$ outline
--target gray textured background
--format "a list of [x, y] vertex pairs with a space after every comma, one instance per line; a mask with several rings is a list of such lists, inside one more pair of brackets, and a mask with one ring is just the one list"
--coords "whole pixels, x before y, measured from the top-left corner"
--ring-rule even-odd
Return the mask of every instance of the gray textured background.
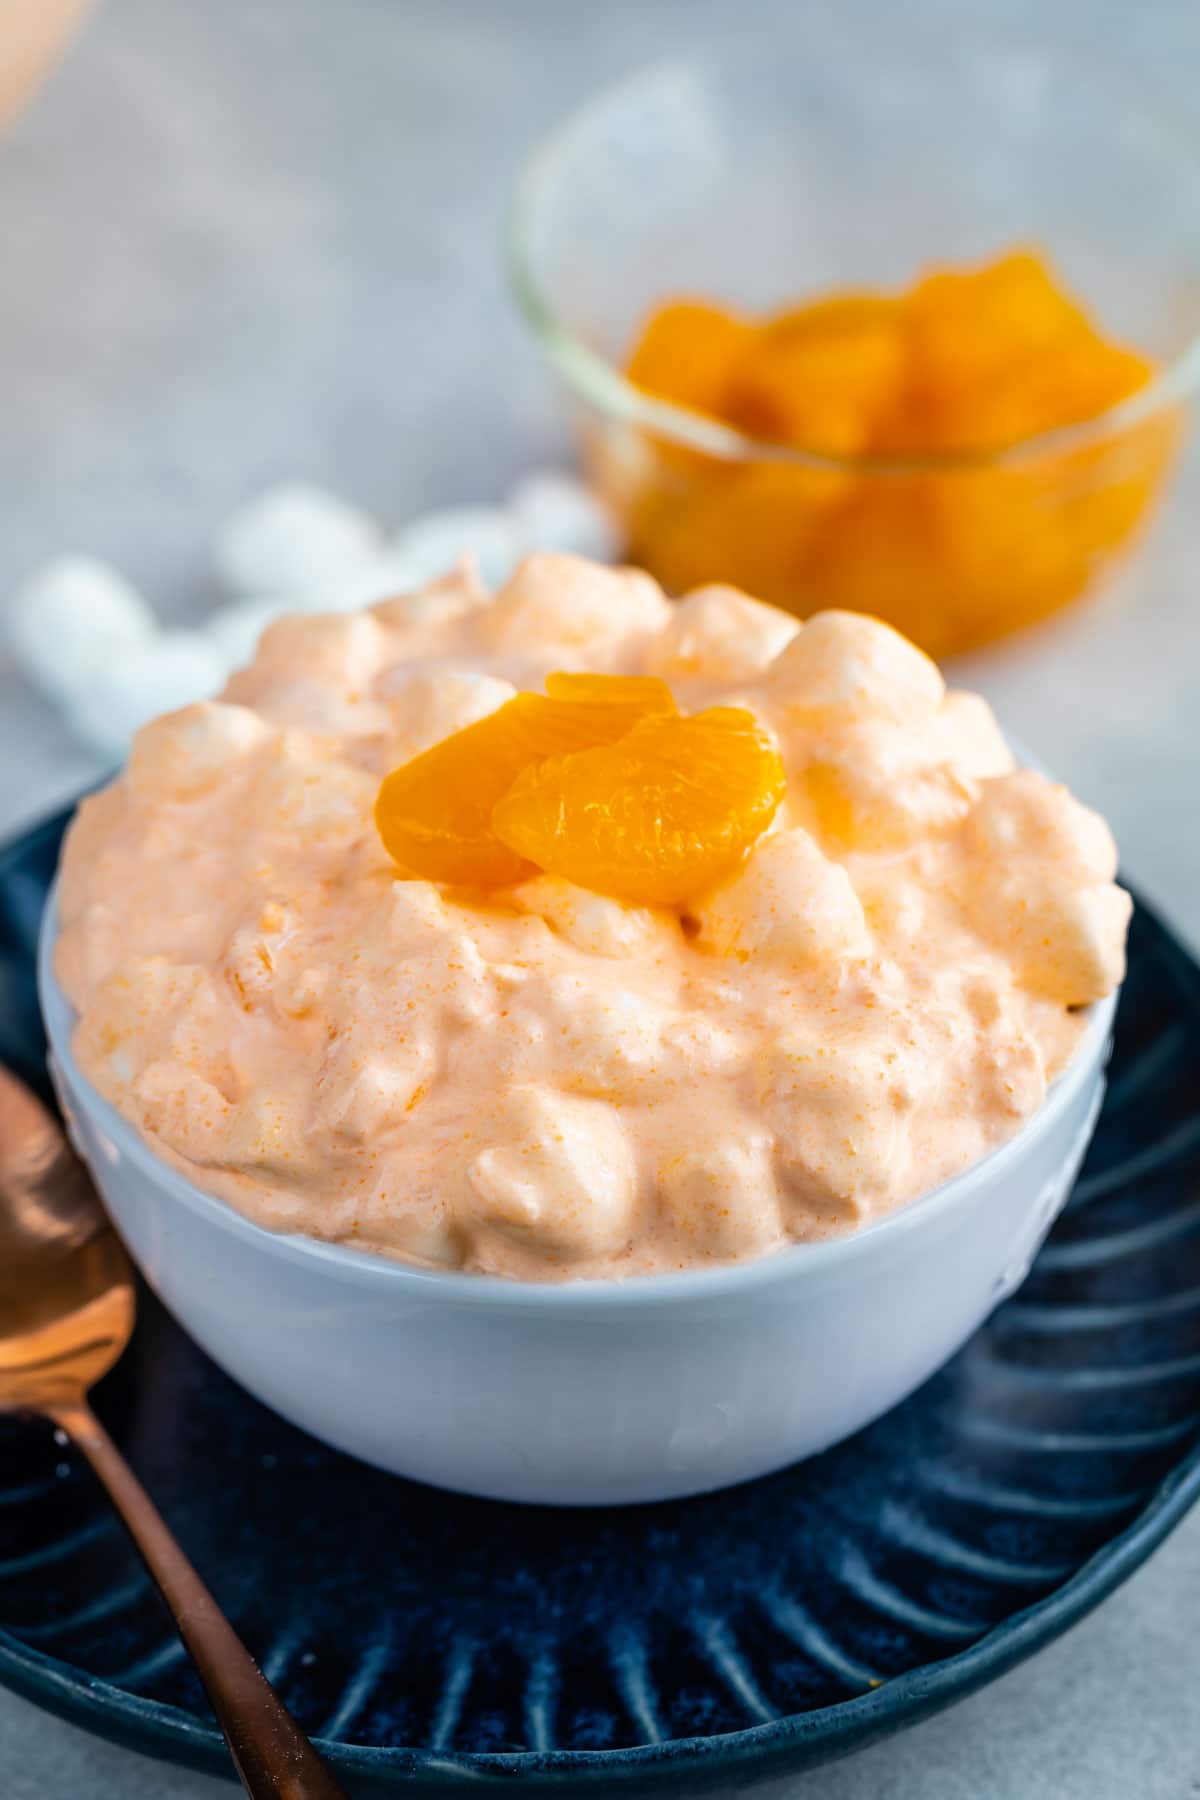
[[[147, 587], [164, 615], [182, 619], [211, 603], [206, 547], [224, 511], [269, 480], [298, 474], [329, 484], [395, 522], [431, 503], [495, 499], [524, 467], [567, 453], [560, 418], [538, 361], [507, 301], [497, 248], [504, 197], [519, 154], [581, 94], [686, 38], [805, 13], [777, 0], [205, 0], [102, 0], [97, 15], [40, 100], [0, 144], [0, 596], [39, 558], [69, 546], [109, 557]], [[1200, 1527], [1193, 1519], [1097, 1614], [1039, 1657], [948, 1714], [825, 1772], [770, 1791], [819, 1800], [1180, 1800], [1200, 1793], [1200, 1662], [1193, 1622], [1200, 1581]], [[1194, 458], [1150, 547], [1117, 591], [1035, 636], [954, 672], [989, 692], [1009, 727], [1113, 820], [1130, 871], [1200, 943], [1200, 609], [1194, 597], [1199, 469]], [[195, 1800], [229, 1790], [101, 1744], [0, 1692], [0, 1786], [8, 1800]], [[985, 0], [973, 12], [1016, 33], [1042, 31], [1139, 69], [1195, 112], [1200, 12], [1192, 0], [1133, 8], [1088, 0]], [[40, 812], [95, 768], [0, 660], [0, 829]]]

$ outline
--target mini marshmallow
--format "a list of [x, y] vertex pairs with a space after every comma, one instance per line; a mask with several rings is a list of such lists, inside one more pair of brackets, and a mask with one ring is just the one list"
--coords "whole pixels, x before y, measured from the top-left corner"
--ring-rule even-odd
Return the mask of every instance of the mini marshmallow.
[[591, 649], [635, 631], [660, 632], [670, 617], [670, 607], [657, 583], [650, 576], [630, 570], [609, 570], [573, 556], [539, 552], [526, 558], [500, 592], [481, 622], [489, 643], [497, 648], [524, 651], [531, 644], [551, 644], [561, 648]]
[[885, 1045], [828, 1041], [800, 1030], [784, 1033], [762, 1049], [759, 1066], [760, 1096], [768, 1123], [774, 1129], [790, 1214], [805, 1219], [804, 1237], [836, 1221], [866, 1216], [912, 1150], [901, 1123], [916, 1102], [908, 1084], [905, 1058]]
[[949, 690], [943, 704], [926, 726], [925, 741], [936, 758], [949, 763], [963, 775], [980, 781], [1008, 774], [1015, 768], [1014, 756], [1002, 733], [989, 703], [980, 695], [959, 690]]
[[416, 587], [448, 571], [465, 553], [476, 557], [480, 574], [487, 587], [498, 586], [509, 578], [523, 551], [523, 543], [511, 516], [503, 508], [441, 508], [412, 521], [398, 536], [394, 548], [417, 572]]
[[47, 696], [58, 701], [77, 694], [87, 694], [96, 675], [128, 652], [139, 651], [152, 641], [158, 629], [154, 614], [142, 596], [110, 565], [85, 556], [62, 555], [37, 568], [16, 590], [8, 612], [7, 631], [11, 649], [24, 674]]
[[707, 896], [695, 912], [700, 926], [699, 945], [706, 950], [747, 960], [754, 955], [771, 955], [811, 962], [869, 953], [870, 941], [862, 906], [844, 867], [825, 856], [809, 833], [796, 828], [765, 837], [733, 879]]
[[537, 471], [521, 480], [508, 495], [507, 505], [517, 532], [527, 550], [567, 552], [605, 562], [616, 561], [621, 549], [620, 533], [616, 521], [603, 502], [575, 477], [550, 469]]
[[[369, 613], [346, 615], [335, 613], [284, 616], [272, 623], [262, 635], [256, 665], [258, 672], [273, 675], [276, 669], [289, 680], [307, 678], [356, 690], [370, 686], [387, 660], [388, 642], [385, 628]], [[241, 684], [240, 680], [232, 685], [235, 692]]]
[[436, 1061], [432, 1043], [427, 1037], [411, 1035], [397, 1040], [389, 1056], [363, 1054], [352, 1038], [343, 1038], [332, 1046], [318, 1081], [317, 1103], [320, 1120], [329, 1129], [356, 1142], [365, 1142], [401, 1122], [418, 1101], [424, 1085], [435, 1071]]
[[676, 921], [668, 912], [632, 905], [581, 888], [561, 878], [542, 874], [510, 890], [509, 902], [521, 911], [544, 920], [548, 926], [576, 948], [596, 956], [622, 958], [646, 953], [655, 943], [673, 940], [679, 931]]
[[810, 749], [808, 759], [792, 769], [791, 805], [821, 836], [842, 848], [873, 852], [900, 849], [925, 837], [950, 830], [964, 819], [979, 796], [979, 784], [952, 762], [941, 758], [939, 745], [917, 729], [876, 714], [865, 714], [825, 734], [817, 753]]
[[342, 856], [350, 845], [369, 830], [378, 782], [364, 771], [322, 754], [319, 740], [306, 742], [304, 733], [286, 731], [281, 739], [281, 753], [266, 762], [255, 779], [248, 822], [265, 819], [316, 858], [324, 852]]
[[628, 1234], [637, 1187], [637, 1172], [631, 1146], [616, 1110], [601, 1101], [568, 1097], [542, 1087], [522, 1083], [504, 1094], [480, 1134], [484, 1143], [467, 1166], [466, 1179], [473, 1194], [480, 1227], [542, 1246], [566, 1261], [612, 1251]]
[[689, 678], [726, 681], [748, 679], [760, 673], [775, 660], [800, 630], [796, 619], [729, 586], [716, 584], [695, 590], [677, 605], [668, 625], [647, 648], [646, 670], [670, 680]]
[[383, 550], [383, 536], [377, 525], [364, 513], [333, 494], [311, 484], [296, 482], [273, 487], [233, 512], [219, 530], [213, 551], [219, 577], [234, 593], [257, 594], [275, 592], [295, 595], [318, 592], [342, 579]]
[[176, 631], [122, 646], [92, 676], [86, 693], [69, 698], [68, 722], [84, 741], [106, 754], [123, 755], [136, 731], [158, 715], [215, 695], [225, 681], [226, 665], [215, 644], [199, 632]]
[[1032, 769], [1022, 769], [986, 782], [966, 824], [966, 839], [979, 856], [1006, 869], [1015, 857], [1028, 857], [1059, 866], [1083, 882], [1109, 882], [1117, 872], [1117, 849], [1110, 830], [1103, 818], [1074, 798], [1066, 788]]
[[[237, 1106], [229, 1136], [229, 1162], [233, 1168], [286, 1177], [292, 1174], [293, 1148], [308, 1124], [306, 1097], [297, 1092], [282, 1088], [255, 1087]], [[298, 1203], [284, 1192], [280, 1196], [285, 1205], [295, 1207]]]
[[152, 720], [138, 731], [131, 749], [126, 778], [139, 793], [183, 795], [190, 798], [209, 791], [234, 768], [271, 738], [270, 729], [257, 713], [244, 707], [205, 699]]
[[214, 1160], [216, 1146], [233, 1117], [233, 1109], [222, 1093], [199, 1073], [172, 1056], [149, 1061], [136, 1078], [132, 1091], [143, 1127], [186, 1158], [202, 1166]]
[[379, 697], [389, 705], [394, 729], [389, 749], [393, 764], [407, 761], [454, 733], [489, 715], [517, 695], [512, 684], [497, 677], [468, 670], [407, 668], [402, 665], [380, 681]]
[[772, 684], [782, 704], [791, 711], [819, 718], [870, 714], [894, 720], [911, 720], [933, 713], [942, 703], [946, 686], [935, 664], [895, 629], [867, 615], [832, 610], [814, 615], [789, 642], [772, 666]]
[[760, 1253], [783, 1240], [783, 1225], [772, 1164], [770, 1137], [744, 1126], [738, 1135], [716, 1131], [661, 1161], [657, 1174], [657, 1185], [673, 1224], [687, 1243], [701, 1254], [722, 1259]]
[[1121, 982], [1125, 971], [1125, 938], [1133, 904], [1128, 893], [1111, 883], [1080, 885], [1072, 876], [1048, 863], [1018, 860], [1010, 870], [991, 869], [987, 880], [971, 889], [967, 901], [968, 916], [982, 935], [1003, 948], [1013, 960], [1015, 981], [1035, 994], [1067, 1006], [1080, 1006], [1102, 998]]

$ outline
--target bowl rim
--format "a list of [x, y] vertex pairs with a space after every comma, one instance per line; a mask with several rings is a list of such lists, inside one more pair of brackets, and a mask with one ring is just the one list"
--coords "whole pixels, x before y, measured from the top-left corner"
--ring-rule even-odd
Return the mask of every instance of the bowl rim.
[[789, 1283], [839, 1275], [860, 1260], [899, 1244], [1000, 1176], [1052, 1127], [1086, 1082], [1104, 1065], [1121, 988], [1087, 1008], [1088, 1024], [1067, 1065], [1052, 1082], [1040, 1107], [1008, 1138], [956, 1174], [856, 1230], [825, 1241], [793, 1243], [758, 1257], [656, 1274], [555, 1281], [532, 1281], [485, 1273], [421, 1267], [378, 1251], [358, 1249], [298, 1232], [276, 1232], [258, 1224], [220, 1196], [201, 1187], [170, 1162], [93, 1086], [76, 1061], [70, 1041], [76, 1014], [57, 979], [53, 963], [59, 933], [58, 900], [60, 877], [57, 872], [48, 893], [37, 948], [38, 995], [55, 1079], [98, 1124], [120, 1154], [170, 1197], [218, 1228], [270, 1256], [319, 1268], [354, 1285], [408, 1290], [409, 1297], [529, 1311], [602, 1313], [708, 1302], [728, 1302]]
[[[566, 149], [611, 108], [689, 69], [720, 67], [769, 55], [774, 65], [782, 55], [812, 42], [793, 28], [774, 26], [712, 39], [639, 66], [594, 92], [542, 136], [521, 162], [510, 192], [503, 232], [504, 261], [518, 308], [566, 385], [604, 414], [642, 428], [678, 446], [719, 461], [769, 463], [806, 470], [882, 476], [1010, 468], [1099, 443], [1182, 404], [1200, 384], [1200, 316], [1185, 346], [1130, 397], [1087, 419], [1037, 432], [1005, 446], [942, 452], [840, 455], [755, 438], [720, 420], [657, 397], [631, 382], [618, 364], [592, 346], [561, 317], [536, 276], [530, 247], [543, 187]], [[1175, 137], [1193, 165], [1200, 160], [1200, 136], [1183, 113], [1142, 82], [1112, 84], [1106, 69], [1062, 46], [974, 28], [952, 35], [951, 53], [994, 51], [1010, 56], [1034, 57], [1077, 80], [1084, 77], [1110, 101]], [[927, 73], [927, 63], [905, 39], [873, 32], [872, 50]], [[807, 73], [832, 66], [805, 59]], [[938, 54], [947, 54], [947, 42], [937, 41]]]

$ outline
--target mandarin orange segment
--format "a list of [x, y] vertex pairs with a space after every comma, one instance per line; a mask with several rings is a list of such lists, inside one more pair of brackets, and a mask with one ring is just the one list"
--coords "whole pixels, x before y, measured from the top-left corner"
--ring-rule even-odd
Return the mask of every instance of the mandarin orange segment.
[[433, 881], [490, 888], [511, 884], [531, 872], [528, 863], [497, 839], [491, 824], [492, 809], [523, 770], [546, 759], [620, 739], [644, 716], [675, 710], [669, 688], [662, 681], [593, 676], [552, 678], [551, 683], [587, 681], [587, 695], [521, 693], [485, 718], [445, 738], [392, 773], [382, 783], [375, 808], [376, 827], [390, 856], [409, 874]]
[[624, 676], [583, 672], [556, 672], [548, 675], [545, 682], [547, 694], [552, 700], [627, 708], [631, 714], [631, 725], [640, 716], [657, 713], [675, 714], [677, 707], [668, 684], [658, 677]]
[[730, 384], [729, 417], [748, 435], [830, 455], [857, 455], [869, 449], [885, 410], [894, 405], [905, 375], [907, 354], [900, 303], [882, 296], [850, 295], [823, 301], [779, 316], [761, 329], [753, 346], [743, 355]]
[[764, 600], [786, 607], [794, 605], [799, 577], [812, 540], [853, 485], [853, 477], [834, 467], [806, 467], [762, 461], [713, 472], [705, 481], [693, 480], [681, 494], [664, 486], [647, 490], [629, 518], [631, 560], [654, 567], [663, 585], [680, 594], [714, 581], [725, 581]]
[[1098, 335], [1082, 308], [1058, 288], [1046, 263], [1031, 253], [1019, 253], [973, 271], [935, 273], [918, 284], [911, 298], [914, 400], [909, 430], [910, 449], [991, 450], [1004, 448], [1039, 433], [1094, 417], [1145, 383], [1151, 365]]
[[658, 397], [701, 414], [724, 416], [729, 379], [743, 350], [754, 340], [754, 327], [731, 312], [710, 303], [688, 299], [666, 301], [648, 320], [625, 366], [629, 381]]
[[647, 717], [617, 744], [577, 752], [527, 769], [493, 811], [495, 832], [513, 854], [580, 886], [634, 903], [676, 906], [688, 903], [733, 871], [769, 825], [784, 794], [783, 762], [772, 740], [750, 712], [737, 708], [712, 708], [689, 717]]

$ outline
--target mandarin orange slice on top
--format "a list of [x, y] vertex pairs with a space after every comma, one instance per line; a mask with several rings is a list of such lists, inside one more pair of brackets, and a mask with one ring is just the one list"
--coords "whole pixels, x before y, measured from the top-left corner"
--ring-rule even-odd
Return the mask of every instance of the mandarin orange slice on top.
[[549, 677], [550, 696], [522, 692], [483, 719], [443, 739], [390, 774], [382, 783], [375, 807], [376, 824], [386, 850], [409, 875], [450, 884], [493, 888], [513, 883], [531, 872], [528, 861], [498, 840], [491, 826], [492, 809], [523, 770], [550, 758], [621, 739], [645, 716], [674, 713], [675, 704], [667, 684], [657, 679], [566, 675]]
[[750, 711], [720, 706], [689, 716], [646, 716], [618, 742], [573, 752], [525, 769], [493, 810], [495, 834], [514, 856], [586, 888], [635, 903], [679, 906], [700, 895], [734, 870], [773, 819], [786, 787], [782, 760], [772, 740]]

